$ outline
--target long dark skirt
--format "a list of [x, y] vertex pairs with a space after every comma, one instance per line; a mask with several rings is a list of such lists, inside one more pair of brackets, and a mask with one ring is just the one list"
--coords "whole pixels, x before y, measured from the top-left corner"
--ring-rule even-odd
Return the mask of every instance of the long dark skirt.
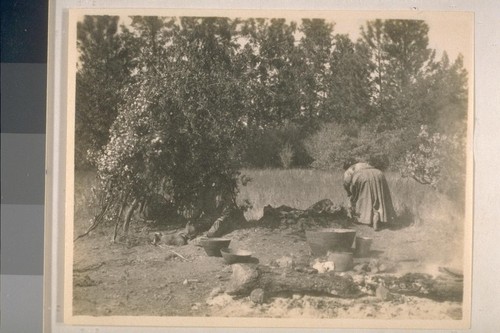
[[395, 213], [387, 181], [382, 171], [374, 168], [358, 170], [353, 176], [350, 189], [352, 194], [351, 199], [352, 206], [355, 210], [355, 215], [359, 223], [368, 224], [372, 224], [376, 213], [379, 215], [379, 222], [385, 223], [394, 221]]

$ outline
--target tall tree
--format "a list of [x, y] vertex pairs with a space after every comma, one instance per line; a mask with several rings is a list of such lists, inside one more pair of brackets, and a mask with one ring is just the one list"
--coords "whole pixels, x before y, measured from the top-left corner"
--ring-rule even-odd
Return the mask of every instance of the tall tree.
[[443, 133], [447, 133], [460, 132], [465, 135], [467, 119], [468, 95], [468, 75], [463, 66], [463, 56], [459, 55], [453, 63], [450, 63], [447, 53], [445, 52], [442, 57], [440, 62], [437, 63], [437, 69], [434, 74], [430, 78], [432, 88], [428, 90], [427, 101], [432, 104], [432, 111], [425, 115], [427, 124], [432, 125], [431, 129]]
[[123, 99], [123, 90], [129, 81], [131, 69], [131, 59], [128, 49], [124, 47], [118, 31], [119, 16], [85, 16], [82, 22], [77, 24], [77, 48], [79, 52], [76, 77], [76, 127], [75, 131], [76, 161], [77, 167], [93, 164], [93, 156], [105, 146], [109, 139], [109, 130], [116, 116], [120, 105]]
[[334, 39], [334, 48], [330, 59], [329, 65], [331, 69], [331, 74], [328, 81], [327, 113], [324, 118], [331, 121], [335, 121], [344, 123], [353, 121], [358, 122], [364, 122], [370, 119], [370, 99], [372, 94], [372, 90], [370, 82], [370, 62], [368, 50], [364, 44], [358, 43], [353, 43], [347, 35], [336, 35]]
[[300, 100], [296, 71], [298, 59], [298, 55], [295, 45], [296, 22], [287, 23], [286, 19], [250, 19], [245, 22], [242, 32], [245, 42], [243, 51], [248, 62], [248, 80], [247, 85], [249, 89], [247, 95], [249, 103], [254, 110], [248, 110], [249, 125], [262, 128], [281, 124], [286, 120], [291, 120], [299, 116]]
[[372, 103], [377, 108], [379, 115], [385, 107], [384, 103], [386, 98], [387, 76], [388, 56], [385, 48], [386, 42], [386, 37], [384, 34], [384, 25], [383, 20], [378, 19], [376, 20], [367, 22], [365, 27], [361, 27], [361, 42], [369, 52], [369, 54], [371, 61], [371, 77], [373, 88]]
[[303, 19], [299, 30], [303, 35], [298, 46], [301, 59], [298, 76], [299, 84], [301, 88], [301, 111], [303, 118], [310, 122], [314, 122], [317, 119], [324, 116], [328, 91], [327, 87], [331, 72], [331, 67], [330, 60], [333, 43], [332, 37], [334, 24], [326, 23], [324, 19]]
[[[414, 112], [417, 108], [418, 101], [412, 99], [412, 92], [421, 80], [425, 79], [433, 65], [434, 57], [434, 52], [428, 48], [428, 35], [429, 27], [424, 21], [414, 20], [376, 20], [367, 22], [366, 27], [361, 27], [362, 42], [367, 46], [371, 53], [373, 73], [372, 75], [375, 92], [373, 102], [377, 109], [380, 126], [384, 128], [392, 128], [399, 127], [412, 120], [416, 121], [420, 116]], [[418, 125], [411, 121], [411, 124]]]

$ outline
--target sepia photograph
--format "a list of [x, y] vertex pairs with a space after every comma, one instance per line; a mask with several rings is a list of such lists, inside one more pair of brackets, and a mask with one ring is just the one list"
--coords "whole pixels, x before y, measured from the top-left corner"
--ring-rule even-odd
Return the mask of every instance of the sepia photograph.
[[466, 328], [470, 325], [472, 246], [472, 153], [474, 16], [467, 12], [244, 10], [173, 10], [70, 9], [68, 23], [68, 77], [66, 190], [64, 242], [64, 320], [70, 324], [172, 326], [410, 328]]

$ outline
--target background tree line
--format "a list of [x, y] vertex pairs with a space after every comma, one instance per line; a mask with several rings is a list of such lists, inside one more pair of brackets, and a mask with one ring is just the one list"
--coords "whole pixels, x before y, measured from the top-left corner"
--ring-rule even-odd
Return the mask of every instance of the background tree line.
[[[465, 142], [467, 106], [467, 76], [461, 55], [451, 62], [446, 53], [436, 60], [436, 51], [429, 48], [429, 26], [422, 20], [373, 20], [360, 27], [361, 37], [354, 42], [349, 36], [335, 33], [333, 24], [321, 19], [306, 19], [296, 22], [279, 19], [248, 19], [132, 16], [130, 26], [119, 25], [118, 16], [87, 16], [78, 24], [77, 39], [79, 54], [76, 83], [76, 168], [97, 168], [109, 203], [107, 209], [119, 215], [125, 203], [138, 206], [160, 192], [176, 211], [191, 211], [194, 215], [214, 210], [216, 196], [221, 193], [236, 194], [239, 171], [242, 167], [291, 167], [338, 168], [346, 157], [376, 157], [380, 167], [389, 167], [450, 193], [462, 186], [465, 169]], [[446, 172], [452, 174], [445, 186], [441, 180]]]

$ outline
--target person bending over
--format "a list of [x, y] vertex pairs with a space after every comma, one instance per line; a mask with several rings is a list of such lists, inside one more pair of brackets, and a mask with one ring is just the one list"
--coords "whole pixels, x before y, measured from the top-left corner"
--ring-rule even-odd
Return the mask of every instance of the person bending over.
[[376, 168], [367, 162], [358, 162], [352, 159], [345, 162], [343, 167], [345, 171], [344, 176], [343, 184], [348, 196], [350, 205], [349, 210], [352, 217], [359, 223], [373, 226], [376, 231], [380, 230], [381, 225], [394, 222], [395, 213], [390, 192], [387, 181], [382, 171]]

